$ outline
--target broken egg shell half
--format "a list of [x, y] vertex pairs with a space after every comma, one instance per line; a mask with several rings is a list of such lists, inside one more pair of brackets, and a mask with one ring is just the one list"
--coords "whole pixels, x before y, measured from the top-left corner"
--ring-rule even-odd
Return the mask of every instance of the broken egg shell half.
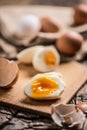
[[57, 18], [48, 16], [45, 16], [41, 18], [41, 26], [42, 24], [41, 30], [38, 34], [38, 37], [44, 39], [48, 41], [53, 41], [57, 39], [61, 34], [62, 30], [63, 30], [62, 27]]
[[39, 18], [35, 15], [31, 14], [27, 14], [27, 15], [22, 16], [19, 20], [17, 24], [17, 26], [16, 31], [15, 31], [18, 38], [20, 39], [24, 39], [28, 37], [28, 39], [29, 37], [31, 41], [35, 36], [36, 38], [37, 33], [40, 31], [41, 27], [41, 23]]
[[14, 61], [10, 61], [4, 58], [0, 58], [0, 87], [11, 87], [11, 84], [16, 83], [13, 81], [16, 81], [18, 74], [19, 70], [18, 66]]
[[62, 104], [58, 104], [60, 105], [52, 105], [52, 118], [57, 125], [61, 127], [62, 127], [64, 122], [65, 123], [67, 124], [69, 128], [72, 128], [76, 126], [76, 127], [81, 128], [82, 128], [83, 124], [85, 120], [85, 116], [81, 110], [79, 109], [77, 110], [75, 105], [73, 104], [66, 104], [68, 105]]
[[50, 33], [54, 33], [59, 31], [61, 27], [60, 23], [57, 21], [59, 20], [54, 17], [46, 16], [44, 17], [42, 17], [41, 20], [41, 24], [42, 26], [41, 31], [44, 32]]
[[58, 99], [61, 93], [64, 89], [66, 86], [64, 82], [63, 83], [61, 78], [60, 80], [60, 75], [56, 73], [58, 72], [51, 73], [50, 71], [50, 73], [38, 74], [32, 78], [26, 86], [24, 92], [25, 90], [25, 94], [31, 98], [38, 100], [47, 100]]
[[38, 51], [35, 55], [32, 62], [33, 66], [37, 71], [42, 72], [47, 72], [52, 71], [57, 67], [60, 62], [60, 56], [57, 51], [55, 47], [53, 46], [48, 46], [47, 48], [47, 46], [42, 50]]
[[32, 62], [32, 60], [35, 54], [39, 51], [44, 49], [44, 46], [38, 45], [39, 46], [34, 46], [23, 50], [17, 54], [17, 57], [20, 62], [20, 63], [31, 64]]

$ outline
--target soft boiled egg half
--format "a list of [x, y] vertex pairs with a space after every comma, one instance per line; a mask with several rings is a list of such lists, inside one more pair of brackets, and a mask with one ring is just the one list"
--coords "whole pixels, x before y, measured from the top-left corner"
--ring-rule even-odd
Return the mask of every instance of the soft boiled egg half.
[[61, 93], [64, 89], [66, 85], [65, 84], [61, 77], [61, 74], [56, 72], [48, 72], [50, 73], [38, 74], [32, 78], [26, 86], [25, 89], [25, 94], [31, 98], [38, 100], [45, 100], [54, 99], [58, 99]]
[[47, 72], [52, 71], [56, 68], [54, 67], [58, 67], [57, 66], [60, 62], [60, 56], [54, 46], [48, 46], [44, 47], [44, 49], [38, 51], [35, 55], [32, 61], [33, 66], [37, 71], [42, 72]]
[[37, 45], [39, 46], [35, 46], [25, 49], [19, 53], [18, 53], [17, 57], [20, 62], [23, 63], [28, 64], [32, 63], [33, 66], [35, 70], [39, 71], [40, 72], [44, 72], [53, 71], [57, 66], [60, 62], [60, 56], [55, 47], [53, 46], [49, 46]]

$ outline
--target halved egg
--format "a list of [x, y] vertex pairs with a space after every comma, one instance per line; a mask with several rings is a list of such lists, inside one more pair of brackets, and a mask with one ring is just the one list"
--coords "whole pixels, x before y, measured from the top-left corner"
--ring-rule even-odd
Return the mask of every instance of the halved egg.
[[23, 63], [28, 64], [32, 63], [32, 60], [35, 54], [39, 51], [43, 50], [44, 48], [45, 47], [41, 45], [37, 45], [39, 46], [36, 46], [25, 49], [19, 53], [17, 55], [18, 60]]
[[54, 46], [49, 46], [47, 47], [46, 47], [42, 50], [41, 51], [39, 50], [35, 55], [32, 62], [33, 66], [37, 71], [42, 72], [46, 72], [54, 70], [56, 66], [60, 63], [60, 57], [57, 51]]
[[57, 72], [51, 72], [53, 73], [49, 72], [51, 73], [38, 74], [32, 78], [26, 86], [25, 89], [25, 94], [30, 97], [34, 99], [41, 100], [56, 99], [60, 98], [59, 97], [59, 96], [64, 89], [66, 85], [65, 85], [64, 81], [60, 78], [60, 74], [58, 73], [57, 75]]

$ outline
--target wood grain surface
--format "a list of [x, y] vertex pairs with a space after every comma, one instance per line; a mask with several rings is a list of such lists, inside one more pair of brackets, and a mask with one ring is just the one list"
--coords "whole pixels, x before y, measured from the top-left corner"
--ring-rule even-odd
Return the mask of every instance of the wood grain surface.
[[76, 62], [69, 62], [71, 63], [66, 63], [59, 66], [58, 65], [57, 69], [54, 71], [62, 73], [63, 77], [63, 79], [65, 82], [67, 87], [65, 89], [60, 96], [60, 99], [55, 100], [43, 101], [37, 101], [30, 98], [25, 95], [24, 90], [25, 87], [28, 81], [37, 73], [32, 67], [33, 66], [26, 66], [22, 64], [19, 64], [20, 74], [19, 72], [19, 77], [15, 85], [10, 89], [6, 89], [0, 88], [0, 102], [4, 102], [8, 104], [12, 104], [12, 105], [28, 109], [30, 109], [47, 114], [50, 114], [51, 112], [51, 106], [52, 104], [63, 103], [68, 103], [70, 100], [74, 95], [77, 91], [87, 79], [87, 73], [86, 68], [82, 65]]

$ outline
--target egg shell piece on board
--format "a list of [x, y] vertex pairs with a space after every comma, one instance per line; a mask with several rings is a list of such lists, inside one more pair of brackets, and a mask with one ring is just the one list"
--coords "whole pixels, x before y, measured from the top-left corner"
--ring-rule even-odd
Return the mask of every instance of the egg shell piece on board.
[[0, 58], [0, 87], [11, 87], [11, 83], [13, 83], [13, 82], [16, 78], [18, 74], [19, 70], [18, 66], [17, 65], [14, 61], [10, 61], [4, 58]]

